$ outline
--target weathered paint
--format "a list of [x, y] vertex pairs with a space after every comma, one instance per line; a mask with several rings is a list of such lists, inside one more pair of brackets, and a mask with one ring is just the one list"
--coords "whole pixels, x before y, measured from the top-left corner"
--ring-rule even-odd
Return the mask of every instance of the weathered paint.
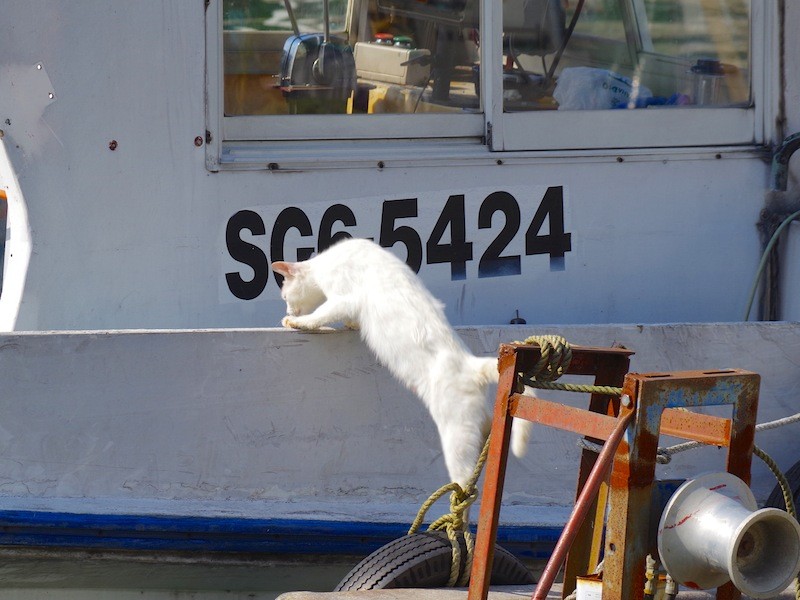
[[[444, 482], [445, 474], [435, 428], [421, 403], [399, 385], [377, 364], [355, 332], [316, 334], [256, 329], [250, 330], [26, 333], [0, 335], [0, 378], [4, 383], [0, 490], [7, 497], [49, 498], [70, 497], [225, 502], [275, 501], [300, 506], [305, 502], [335, 502], [345, 507], [387, 503], [405, 505], [408, 511]], [[477, 354], [494, 355], [499, 342], [545, 333], [560, 333], [577, 345], [622, 344], [635, 351], [631, 369], [640, 372], [737, 366], [762, 374], [760, 422], [796, 413], [800, 338], [795, 324], [719, 324], [709, 325], [466, 328], [458, 331]], [[573, 435], [542, 428], [535, 430], [527, 458], [512, 461], [505, 497], [511, 504], [570, 506], [581, 452]], [[659, 468], [659, 475], [681, 477], [723, 464], [723, 453], [711, 447], [677, 455], [669, 466]], [[791, 426], [758, 434], [756, 442], [787, 468], [797, 460]], [[758, 498], [765, 499], [774, 485], [770, 472], [759, 466], [752, 481]], [[548, 393], [544, 397], [586, 407], [585, 396]]]
[[[696, 370], [654, 375], [628, 375], [623, 390], [636, 400], [637, 415], [629, 433], [629, 448], [620, 448], [616, 457], [611, 477], [610, 508], [606, 529], [606, 550], [604, 562], [604, 595], [625, 600], [643, 598], [646, 556], [652, 545], [649, 527], [656, 468], [656, 457], [663, 410], [667, 407], [698, 408], [722, 405], [732, 405], [730, 441], [727, 445], [726, 470], [749, 483], [760, 379], [757, 374], [741, 370], [728, 369], [713, 372]], [[731, 585], [719, 587], [717, 598], [738, 598], [739, 594]], [[574, 583], [565, 582], [569, 590]]]
[[[307, 216], [311, 234], [289, 229], [282, 250], [290, 260], [302, 249], [319, 249], [323, 217], [332, 207], [344, 206], [354, 214], [358, 225], [335, 224], [357, 235], [380, 236], [382, 203], [416, 198], [420, 215], [403, 221], [425, 245], [448, 198], [464, 193], [467, 235], [475, 247], [462, 279], [453, 279], [452, 265], [423, 262], [422, 279], [446, 304], [448, 317], [457, 325], [505, 324], [518, 312], [531, 323], [696, 322], [740, 319], [758, 260], [759, 242], [755, 226], [770, 177], [762, 146], [559, 151], [495, 153], [467, 144], [406, 144], [351, 160], [348, 153], [366, 153], [349, 143], [326, 143], [318, 155], [296, 146], [282, 152], [312, 158], [297, 169], [210, 172], [206, 168], [206, 144], [196, 144], [210, 126], [206, 112], [207, 57], [204, 2], [148, 1], [108, 8], [105, 2], [55, 3], [39, 0], [7, 2], [3, 15], [12, 25], [0, 39], [0, 129], [0, 186], [8, 192], [9, 232], [0, 310], [0, 328], [10, 330], [248, 327], [277, 326], [284, 310], [273, 279], [256, 299], [242, 300], [231, 293], [226, 275], [249, 279], [251, 267], [232, 258], [226, 235], [232, 217], [248, 210], [264, 221], [264, 233], [235, 230], [273, 259], [270, 241], [280, 214], [292, 206]], [[520, 274], [480, 278], [480, 260], [502, 227], [478, 228], [478, 207], [493, 193], [512, 193], [522, 212], [521, 224], [503, 256], [520, 256]], [[571, 235], [571, 248], [561, 260], [525, 253], [525, 230], [548, 188], [563, 190], [565, 231]], [[786, 101], [788, 123], [797, 122], [797, 102]], [[786, 69], [788, 95], [798, 86], [793, 70]], [[798, 28], [787, 26], [787, 48], [795, 44]], [[775, 64], [756, 77], [775, 80]]]
[[486, 600], [505, 481], [512, 415], [544, 425], [595, 437], [609, 438], [580, 488], [576, 503], [542, 575], [534, 598], [538, 600], [546, 597], [573, 541], [583, 528], [584, 518], [595, 504], [595, 498], [632, 415], [628, 409], [619, 420], [607, 416], [602, 412], [593, 418], [586, 412], [545, 402], [531, 395], [514, 393], [518, 386], [518, 373], [538, 374], [539, 370], [556, 363], [564, 375], [576, 374], [593, 376], [596, 385], [610, 385], [623, 376], [628, 369], [630, 352], [624, 349], [598, 349], [574, 347], [571, 354], [572, 360], [567, 361], [553, 350], [549, 359], [550, 365], [545, 365], [544, 354], [538, 347], [504, 344], [499, 347], [499, 379], [483, 488], [483, 498], [470, 580], [469, 600]]

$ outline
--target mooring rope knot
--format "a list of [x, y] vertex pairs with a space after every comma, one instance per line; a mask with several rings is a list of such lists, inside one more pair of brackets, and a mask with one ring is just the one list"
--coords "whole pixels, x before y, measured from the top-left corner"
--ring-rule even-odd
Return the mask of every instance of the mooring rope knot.
[[538, 345], [540, 349], [540, 359], [531, 371], [521, 374], [520, 379], [521, 383], [532, 388], [559, 391], [600, 394], [611, 396], [621, 396], [623, 391], [621, 387], [591, 384], [563, 383], [555, 381], [567, 372], [572, 359], [572, 348], [565, 338], [557, 335], [543, 335], [541, 336], [530, 336], [523, 341], [513, 343], [528, 345]]
[[[441, 516], [428, 526], [428, 531], [445, 531], [452, 547], [451, 569], [447, 587], [462, 586], [466, 585], [471, 569], [474, 544], [474, 539], [468, 528], [468, 523], [464, 516], [470, 506], [474, 503], [478, 496], [477, 483], [488, 455], [490, 441], [488, 436], [473, 472], [464, 487], [455, 482], [448, 483], [437, 490], [424, 502], [409, 530], [408, 535], [416, 533], [421, 526], [427, 512], [434, 503], [447, 493], [450, 492], [450, 513]], [[463, 536], [466, 550], [466, 559], [463, 570], [461, 566], [462, 554], [459, 536]]]
[[523, 374], [523, 378], [540, 383], [554, 381], [560, 377], [567, 371], [572, 359], [572, 350], [570, 345], [563, 336], [553, 335], [542, 335], [540, 336], [530, 336], [522, 342], [514, 342], [519, 344], [530, 345], [537, 344], [540, 349], [540, 359], [530, 372]]

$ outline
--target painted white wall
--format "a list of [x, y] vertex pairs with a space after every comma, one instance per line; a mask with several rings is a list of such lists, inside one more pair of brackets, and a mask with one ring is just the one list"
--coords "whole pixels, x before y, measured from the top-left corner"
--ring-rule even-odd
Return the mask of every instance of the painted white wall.
[[[421, 403], [395, 383], [387, 371], [375, 363], [355, 332], [309, 334], [271, 329], [244, 330], [29, 333], [0, 335], [0, 379], [3, 383], [0, 452], [0, 507], [65, 507], [76, 510], [212, 513], [342, 519], [354, 514], [378, 520], [412, 520], [417, 507], [447, 479], [435, 428]], [[492, 356], [501, 341], [512, 341], [536, 333], [559, 333], [575, 344], [599, 346], [622, 344], [635, 351], [631, 370], [641, 372], [739, 367], [762, 374], [760, 422], [798, 412], [800, 324], [708, 324], [704, 325], [503, 327], [459, 329], [474, 352]], [[579, 452], [574, 435], [537, 427], [527, 457], [510, 463], [506, 484], [504, 520], [525, 523], [560, 522], [572, 504]], [[723, 450], [708, 448], [678, 455], [670, 466], [657, 468], [659, 476], [689, 477], [702, 471], [724, 469]], [[757, 442], [786, 469], [799, 459], [796, 424], [757, 435]], [[753, 488], [762, 501], [775, 485], [770, 474], [755, 460]], [[587, 399], [575, 395], [568, 402], [583, 406]]]
[[[7, 78], [0, 78], [0, 113], [5, 145], [22, 197], [13, 200], [27, 207], [26, 224], [11, 216], [9, 236], [14, 242], [29, 228], [30, 262], [20, 266], [21, 254], [6, 257], [10, 284], [22, 290], [18, 311], [6, 312], [7, 330], [138, 328], [256, 327], [277, 325], [284, 310], [273, 281], [256, 301], [237, 301], [226, 288], [225, 275], [232, 267], [225, 245], [225, 224], [238, 210], [251, 209], [273, 217], [280, 208], [295, 205], [307, 210], [316, 232], [322, 210], [335, 203], [349, 204], [359, 218], [358, 235], [375, 236], [382, 200], [415, 197], [434, 214], [414, 222], [425, 242], [440, 208], [450, 194], [467, 193], [471, 209], [467, 221], [476, 249], [465, 281], [450, 281], [448, 264], [424, 266], [421, 276], [446, 305], [452, 322], [465, 325], [508, 323], [517, 308], [529, 323], [724, 321], [740, 319], [759, 253], [755, 227], [770, 169], [752, 149], [695, 150], [621, 153], [589, 152], [547, 158], [534, 155], [505, 156], [502, 166], [492, 156], [467, 164], [454, 160], [426, 168], [350, 168], [299, 172], [207, 172], [204, 149], [193, 142], [205, 134], [205, 59], [203, 2], [155, 1], [109, 4], [98, 0], [67, 4], [29, 0], [10, 3], [6, 18], [15, 24], [0, 36], [0, 54]], [[523, 253], [522, 276], [478, 279], [476, 273], [478, 258], [502, 225], [498, 215], [493, 230], [477, 230], [475, 212], [484, 192], [518, 187], [523, 225], [508, 252]], [[524, 256], [522, 238], [543, 188], [564, 185], [567, 226], [574, 249], [566, 255], [565, 270], [551, 270], [547, 256]], [[21, 103], [10, 91], [35, 64], [42, 63], [55, 97], [46, 102], [25, 97]], [[267, 222], [267, 236], [257, 236], [253, 243], [267, 249], [272, 223]], [[304, 243], [291, 233], [286, 252]]]

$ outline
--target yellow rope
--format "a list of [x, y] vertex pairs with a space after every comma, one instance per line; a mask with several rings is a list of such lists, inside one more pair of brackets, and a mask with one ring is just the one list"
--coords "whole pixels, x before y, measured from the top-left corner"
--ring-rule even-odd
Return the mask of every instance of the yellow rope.
[[620, 396], [623, 390], [619, 387], [598, 385], [554, 382], [566, 372], [572, 359], [572, 350], [565, 338], [555, 335], [544, 335], [542, 336], [530, 336], [522, 342], [513, 342], [517, 344], [534, 345], [539, 345], [541, 358], [529, 373], [522, 374], [522, 382], [526, 385], [533, 388], [584, 393], [593, 393], [614, 396]]
[[[489, 444], [488, 436], [471, 476], [463, 489], [458, 483], [454, 482], [442, 486], [424, 502], [409, 530], [408, 535], [416, 533], [419, 529], [429, 508], [445, 494], [450, 492], [450, 513], [442, 516], [429, 525], [428, 531], [445, 531], [451, 544], [452, 550], [451, 569], [447, 587], [462, 586], [466, 585], [471, 569], [474, 540], [472, 535], [468, 530], [468, 523], [464, 518], [464, 514], [477, 498], [477, 481], [488, 456]], [[463, 535], [466, 547], [467, 557], [463, 573], [461, 569], [461, 549], [458, 538], [459, 534]]]

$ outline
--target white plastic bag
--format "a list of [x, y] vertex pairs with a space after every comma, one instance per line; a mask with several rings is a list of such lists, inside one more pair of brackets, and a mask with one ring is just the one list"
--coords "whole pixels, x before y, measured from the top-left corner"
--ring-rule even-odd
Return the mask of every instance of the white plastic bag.
[[579, 110], [602, 109], [635, 107], [639, 103], [653, 96], [651, 91], [647, 87], [635, 84], [628, 78], [608, 70], [586, 67], [565, 68], [559, 75], [553, 96], [558, 103], [560, 110]]

